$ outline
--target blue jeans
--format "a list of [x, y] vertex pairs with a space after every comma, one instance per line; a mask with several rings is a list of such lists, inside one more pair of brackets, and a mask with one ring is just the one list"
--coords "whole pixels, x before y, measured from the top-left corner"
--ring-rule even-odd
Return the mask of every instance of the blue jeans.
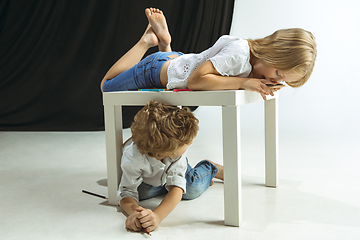
[[175, 54], [179, 56], [183, 53], [175, 52], [157, 52], [146, 57], [133, 67], [121, 73], [112, 79], [106, 80], [102, 86], [103, 92], [120, 91], [125, 91], [141, 89], [156, 88], [164, 88], [160, 81], [160, 72], [162, 67], [166, 61], [170, 60], [169, 55], [173, 55]]
[[[210, 185], [212, 180], [215, 176], [218, 171], [217, 167], [207, 160], [203, 160], [198, 163], [193, 169], [187, 161], [187, 170], [185, 175], [186, 183], [186, 192], [181, 199], [185, 200], [191, 200], [196, 198], [200, 196]], [[142, 182], [138, 188], [139, 198], [140, 201], [154, 197], [164, 194], [168, 192], [164, 186], [160, 186], [156, 187]]]

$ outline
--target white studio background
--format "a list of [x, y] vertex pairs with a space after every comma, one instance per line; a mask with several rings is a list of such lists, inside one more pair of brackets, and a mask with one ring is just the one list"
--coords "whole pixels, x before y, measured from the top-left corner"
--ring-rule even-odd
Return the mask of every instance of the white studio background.
[[[243, 38], [261, 38], [270, 34], [279, 29], [298, 27], [311, 31], [316, 39], [318, 53], [314, 71], [308, 82], [302, 87], [298, 89], [285, 88], [280, 91], [279, 104], [279, 126], [280, 140], [282, 135], [311, 136], [325, 136], [335, 135], [339, 136], [339, 140], [354, 139], [359, 139], [360, 102], [358, 98], [360, 89], [360, 81], [359, 77], [360, 63], [358, 59], [360, 55], [360, 16], [357, 12], [360, 8], [360, 3], [355, 0], [332, 1], [314, 0], [293, 1], [285, 0], [274, 0], [270, 1], [264, 0], [242, 1], [236, 0], [231, 31], [231, 35]], [[263, 134], [263, 103], [254, 103], [241, 107], [241, 116], [242, 136]], [[221, 107], [202, 107], [197, 110], [196, 114], [200, 120], [200, 129], [206, 129], [205, 133], [201, 130], [199, 134], [208, 134], [218, 139], [216, 144], [221, 144], [221, 116]]]

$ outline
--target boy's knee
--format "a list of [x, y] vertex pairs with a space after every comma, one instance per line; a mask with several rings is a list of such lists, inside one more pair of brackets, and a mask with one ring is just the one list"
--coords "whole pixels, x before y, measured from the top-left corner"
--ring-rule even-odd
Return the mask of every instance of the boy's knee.
[[191, 200], [195, 199], [201, 195], [207, 188], [206, 184], [202, 183], [198, 184], [187, 184], [186, 191], [185, 195], [184, 193], [182, 199], [185, 200]]
[[203, 193], [199, 193], [198, 191], [192, 191], [188, 192], [187, 191], [184, 195], [183, 193], [182, 199], [185, 200], [191, 200], [195, 199], [201, 195]]

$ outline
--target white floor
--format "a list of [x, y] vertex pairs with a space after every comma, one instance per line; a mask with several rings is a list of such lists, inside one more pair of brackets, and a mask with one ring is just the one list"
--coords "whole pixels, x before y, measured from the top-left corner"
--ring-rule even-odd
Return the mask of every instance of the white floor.
[[[271, 240], [323, 239], [346, 240], [360, 239], [360, 207], [359, 140], [347, 139], [343, 136], [317, 136], [303, 133], [293, 134], [280, 133], [280, 171], [279, 176], [280, 184], [278, 188], [264, 188], [263, 137], [246, 129], [242, 137], [243, 222], [239, 228], [224, 226], [223, 207], [223, 183], [217, 182], [198, 199], [191, 201], [182, 201], [177, 207], [161, 224], [157, 231], [153, 232], [151, 238], [156, 239], [216, 239]], [[105, 142], [104, 132], [0, 132], [0, 200], [0, 239], [10, 240], [15, 239], [123, 239], [144, 239], [150, 237], [144, 234], [129, 232], [123, 227], [126, 218], [119, 207], [109, 206], [106, 200], [82, 193], [83, 189], [107, 196], [106, 177]], [[204, 158], [222, 163], [221, 134], [220, 129], [203, 125], [198, 136], [189, 150], [188, 156], [192, 165]], [[162, 198], [155, 198], [141, 203], [144, 207], [154, 208]], [[124, 135], [129, 137], [129, 131], [125, 131]]]

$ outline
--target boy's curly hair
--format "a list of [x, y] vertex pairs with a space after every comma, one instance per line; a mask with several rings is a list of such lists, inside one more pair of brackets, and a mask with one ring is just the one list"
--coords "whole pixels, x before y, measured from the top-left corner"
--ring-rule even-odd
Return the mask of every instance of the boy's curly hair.
[[153, 100], [147, 103], [147, 105], [135, 115], [134, 120], [131, 126], [132, 138], [141, 153], [155, 158], [159, 160], [170, 155], [179, 147], [188, 144], [190, 144], [197, 134], [198, 128], [198, 120], [187, 108], [181, 109], [177, 107], [161, 103]]

